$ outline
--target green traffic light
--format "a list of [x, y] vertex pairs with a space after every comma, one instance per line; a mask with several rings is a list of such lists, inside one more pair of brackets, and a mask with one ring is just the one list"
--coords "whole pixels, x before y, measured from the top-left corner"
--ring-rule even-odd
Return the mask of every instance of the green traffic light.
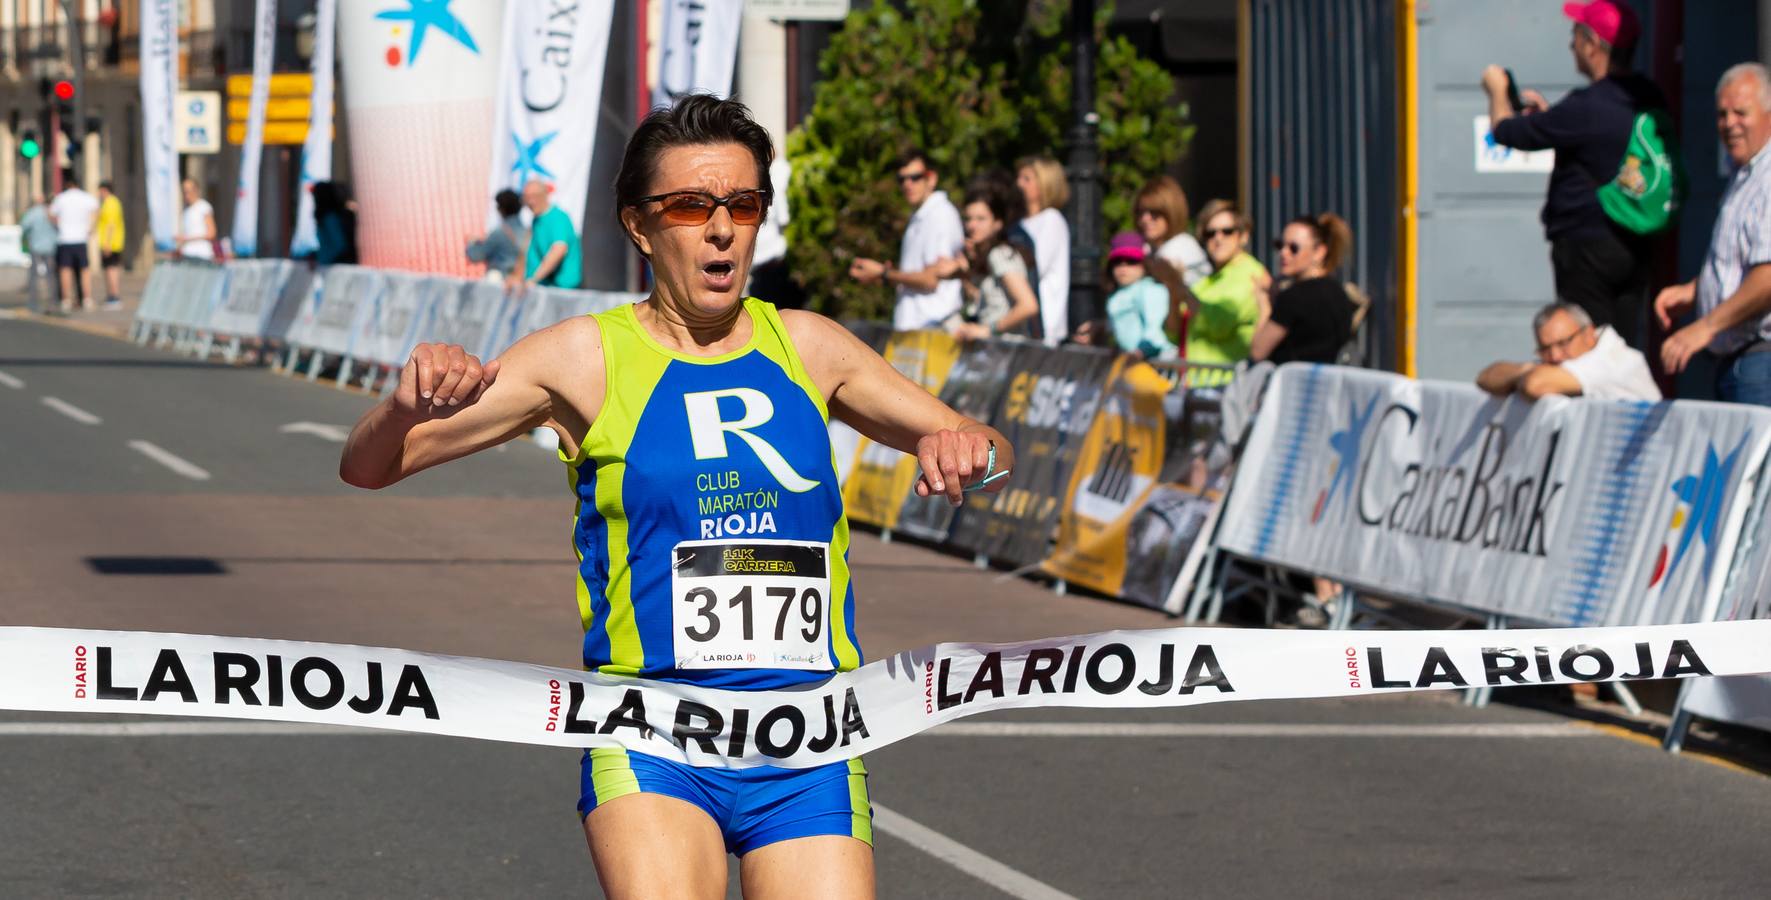
[[34, 138], [24, 138], [19, 145], [19, 151], [22, 157], [28, 160], [37, 158], [41, 154], [42, 150], [41, 146]]

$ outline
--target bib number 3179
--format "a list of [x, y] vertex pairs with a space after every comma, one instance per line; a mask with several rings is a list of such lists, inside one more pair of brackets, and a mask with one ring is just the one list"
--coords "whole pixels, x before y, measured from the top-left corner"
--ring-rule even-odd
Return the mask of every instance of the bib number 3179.
[[834, 668], [828, 652], [829, 584], [827, 543], [750, 540], [686, 542], [676, 545], [673, 570], [673, 627], [677, 669], [762, 668], [828, 671]]

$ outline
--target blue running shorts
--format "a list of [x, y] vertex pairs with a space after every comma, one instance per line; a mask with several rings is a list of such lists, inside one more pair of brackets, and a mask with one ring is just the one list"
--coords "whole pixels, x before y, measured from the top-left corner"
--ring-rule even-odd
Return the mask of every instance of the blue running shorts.
[[772, 843], [809, 836], [835, 835], [853, 837], [872, 845], [871, 811], [864, 765], [859, 758], [808, 769], [792, 769], [768, 766], [740, 769], [696, 767], [614, 747], [587, 749], [581, 763], [581, 796], [577, 806], [581, 820], [599, 805], [629, 794], [644, 792], [679, 798], [704, 810], [721, 829], [728, 852], [740, 855]]

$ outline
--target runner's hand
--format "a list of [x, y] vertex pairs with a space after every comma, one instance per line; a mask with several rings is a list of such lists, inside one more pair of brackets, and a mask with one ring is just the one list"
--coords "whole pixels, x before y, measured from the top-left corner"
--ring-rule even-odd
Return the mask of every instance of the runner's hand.
[[[927, 497], [944, 494], [952, 505], [957, 506], [963, 502], [964, 487], [983, 478], [989, 461], [989, 439], [985, 435], [944, 429], [918, 439], [916, 453], [923, 472], [915, 487], [918, 496]], [[983, 489], [991, 494], [1001, 489], [1007, 479], [999, 479]], [[1003, 471], [1004, 458], [998, 457], [998, 472]]]
[[446, 418], [476, 401], [494, 383], [500, 364], [496, 359], [483, 364], [458, 344], [422, 343], [415, 347], [403, 370], [392, 401], [398, 411], [423, 419]]

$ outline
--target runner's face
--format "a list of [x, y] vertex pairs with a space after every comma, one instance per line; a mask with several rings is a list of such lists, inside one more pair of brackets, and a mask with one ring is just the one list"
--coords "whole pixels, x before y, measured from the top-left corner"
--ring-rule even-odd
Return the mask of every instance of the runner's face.
[[[760, 223], [739, 226], [726, 206], [716, 207], [708, 221], [699, 225], [672, 224], [661, 212], [661, 203], [654, 201], [629, 208], [623, 216], [641, 249], [651, 260], [660, 295], [692, 308], [702, 316], [722, 314], [741, 301]], [[649, 194], [656, 195], [689, 191], [704, 192], [718, 198], [761, 188], [757, 164], [749, 151], [738, 143], [675, 146], [662, 153]]]

